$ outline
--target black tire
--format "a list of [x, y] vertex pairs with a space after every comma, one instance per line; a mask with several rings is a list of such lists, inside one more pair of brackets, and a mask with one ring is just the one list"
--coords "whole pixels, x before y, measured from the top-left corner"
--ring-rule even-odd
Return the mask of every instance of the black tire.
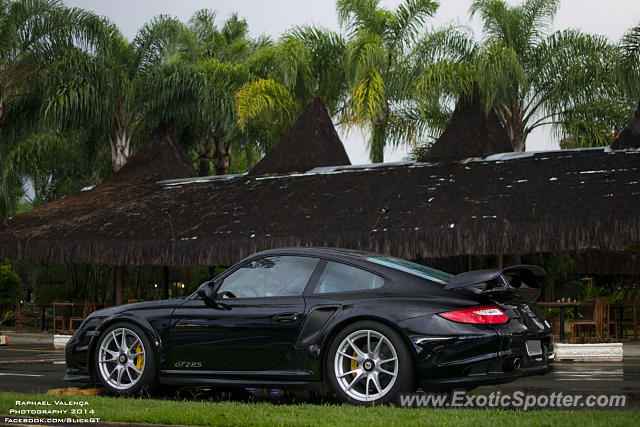
[[[158, 384], [157, 373], [156, 355], [153, 345], [143, 330], [134, 324], [126, 322], [119, 322], [108, 327], [101, 335], [94, 349], [93, 360], [94, 373], [106, 389], [112, 394], [125, 394], [152, 393]], [[123, 329], [125, 333], [126, 346], [134, 348], [136, 352], [120, 352], [115, 360], [107, 360], [106, 357], [112, 357], [117, 347], [122, 348], [121, 342]], [[122, 379], [120, 388], [117, 380], [118, 370], [122, 370]], [[126, 363], [135, 361], [134, 368]], [[107, 345], [106, 350], [101, 349], [105, 341]], [[142, 363], [140, 359], [140, 347], [142, 351]], [[101, 354], [104, 359], [101, 364], [100, 360]], [[142, 374], [136, 373], [137, 368]], [[113, 375], [108, 375], [109, 371]], [[135, 354], [137, 356], [129, 356]]]
[[[340, 400], [354, 404], [368, 406], [388, 403], [395, 401], [399, 393], [415, 392], [417, 388], [417, 382], [413, 360], [405, 343], [396, 331], [385, 325], [374, 321], [359, 321], [347, 326], [335, 336], [329, 345], [325, 360], [325, 371], [328, 384]], [[347, 337], [353, 337], [357, 340], [367, 340], [371, 346], [377, 345], [376, 340], [382, 343], [379, 353], [386, 352], [386, 356], [374, 357], [375, 353], [371, 350], [362, 353], [369, 356], [359, 361], [347, 360], [344, 350], [349, 347], [353, 352], [353, 356], [360, 357], [351, 346], [345, 347]], [[386, 360], [391, 360], [393, 355], [394, 350], [397, 358], [397, 368], [391, 364], [394, 362], [378, 363]], [[392, 375], [375, 371], [380, 368], [384, 371], [393, 370], [396, 376], [394, 381]], [[343, 371], [348, 369], [360, 372], [349, 374]], [[378, 333], [388, 341], [378, 338]], [[373, 338], [366, 331], [372, 331]], [[356, 380], [359, 374], [363, 374], [361, 378]], [[338, 375], [337, 371], [341, 371], [342, 375]], [[371, 386], [369, 376], [372, 377]], [[372, 376], [376, 376], [375, 383]], [[344, 390], [352, 386], [349, 391]], [[378, 389], [378, 396], [374, 393]], [[363, 332], [365, 336], [359, 337]], [[389, 343], [394, 349], [389, 348]], [[339, 381], [338, 376], [343, 377]], [[365, 341], [362, 346], [367, 345]], [[359, 346], [356, 340], [355, 345]]]

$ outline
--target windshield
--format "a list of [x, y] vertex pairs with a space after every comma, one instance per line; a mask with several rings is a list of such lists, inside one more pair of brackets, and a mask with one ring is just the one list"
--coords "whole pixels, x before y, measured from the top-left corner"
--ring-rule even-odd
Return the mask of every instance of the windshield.
[[454, 275], [428, 267], [399, 258], [389, 257], [369, 257], [368, 260], [375, 263], [391, 268], [411, 274], [424, 278], [437, 283], [444, 284], [450, 281], [453, 276]]

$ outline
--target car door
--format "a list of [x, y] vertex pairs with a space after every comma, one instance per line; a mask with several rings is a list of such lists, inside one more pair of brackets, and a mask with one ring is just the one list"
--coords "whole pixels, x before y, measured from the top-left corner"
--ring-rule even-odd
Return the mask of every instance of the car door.
[[200, 297], [192, 299], [174, 311], [171, 324], [171, 347], [173, 369], [181, 369], [212, 371], [262, 371], [275, 367], [296, 341], [304, 317], [305, 303], [302, 295], [318, 264], [318, 258], [299, 256], [270, 256], [253, 260], [236, 269], [217, 284], [218, 308], [208, 307]]

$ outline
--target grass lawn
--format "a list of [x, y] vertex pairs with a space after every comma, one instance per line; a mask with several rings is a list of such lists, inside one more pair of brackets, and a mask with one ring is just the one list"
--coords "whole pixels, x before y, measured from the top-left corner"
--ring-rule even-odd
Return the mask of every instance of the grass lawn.
[[[77, 406], [55, 406], [54, 401], [89, 402], [82, 409], [95, 411], [94, 415], [70, 416], [76, 418], [100, 417], [100, 421], [132, 422], [158, 424], [236, 426], [253, 425], [282, 426], [296, 425], [315, 426], [329, 425], [352, 426], [369, 426], [374, 425], [395, 426], [425, 425], [436, 426], [519, 426], [608, 426], [606, 427], [640, 425], [640, 411], [536, 411], [524, 412], [511, 410], [435, 409], [407, 409], [391, 407], [364, 408], [345, 405], [315, 405], [311, 404], [277, 405], [269, 403], [245, 403], [230, 401], [213, 402], [164, 400], [132, 398], [115, 398], [95, 396], [80, 397], [10, 393], [0, 393], [0, 414], [9, 415], [10, 409], [62, 409], [81, 408]], [[24, 401], [51, 402], [51, 406], [16, 406], [16, 400]], [[45, 414], [36, 417], [51, 417]]]

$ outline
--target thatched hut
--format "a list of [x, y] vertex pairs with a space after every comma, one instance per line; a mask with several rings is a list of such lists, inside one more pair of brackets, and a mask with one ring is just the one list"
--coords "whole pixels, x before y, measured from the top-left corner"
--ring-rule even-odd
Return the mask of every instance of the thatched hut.
[[633, 117], [627, 126], [620, 134], [617, 138], [612, 145], [612, 149], [618, 149], [631, 148], [640, 149], [640, 100], [637, 107], [637, 108]]
[[328, 114], [326, 108], [319, 97], [315, 97], [304, 110], [292, 127], [289, 133], [260, 161], [253, 167], [249, 174], [252, 176], [286, 174], [306, 171], [317, 167], [351, 165], [349, 158]]
[[290, 245], [337, 246], [378, 251], [412, 259], [462, 255], [525, 253], [592, 248], [618, 249], [640, 240], [640, 191], [637, 153], [592, 150], [527, 153], [520, 157], [500, 156], [476, 162], [439, 164], [413, 163], [383, 166], [350, 166], [315, 169], [304, 174], [262, 177], [238, 176], [185, 179], [146, 184], [121, 186], [104, 185], [55, 201], [8, 220], [14, 235], [6, 228], [0, 231], [0, 256], [21, 259], [42, 259], [65, 262], [97, 262], [111, 264], [204, 265], [228, 265], [257, 250]]
[[443, 133], [423, 155], [418, 160], [426, 162], [455, 161], [470, 158], [482, 158], [488, 155], [513, 151], [508, 135], [501, 124], [494, 110], [486, 111], [482, 104], [479, 92], [477, 87], [472, 96], [461, 95], [449, 124]]
[[[590, 248], [617, 250], [640, 240], [640, 152], [633, 150], [592, 149], [498, 154], [481, 159], [444, 163], [411, 162], [354, 166], [309, 167], [304, 173], [260, 174], [253, 171], [249, 174], [164, 180], [194, 173], [172, 130], [165, 128], [149, 140], [158, 148], [144, 148], [135, 156], [148, 156], [144, 162], [135, 159], [109, 182], [38, 207], [9, 220], [0, 229], [0, 257], [79, 263], [93, 262], [117, 265], [206, 265], [227, 266], [252, 253], [267, 248], [303, 245], [334, 246], [375, 251], [412, 259], [440, 258], [464, 255], [515, 254], [555, 251], [578, 251]], [[275, 164], [293, 164], [302, 155], [293, 147], [282, 151]], [[145, 180], [139, 174], [152, 174], [163, 167], [164, 173]]]

